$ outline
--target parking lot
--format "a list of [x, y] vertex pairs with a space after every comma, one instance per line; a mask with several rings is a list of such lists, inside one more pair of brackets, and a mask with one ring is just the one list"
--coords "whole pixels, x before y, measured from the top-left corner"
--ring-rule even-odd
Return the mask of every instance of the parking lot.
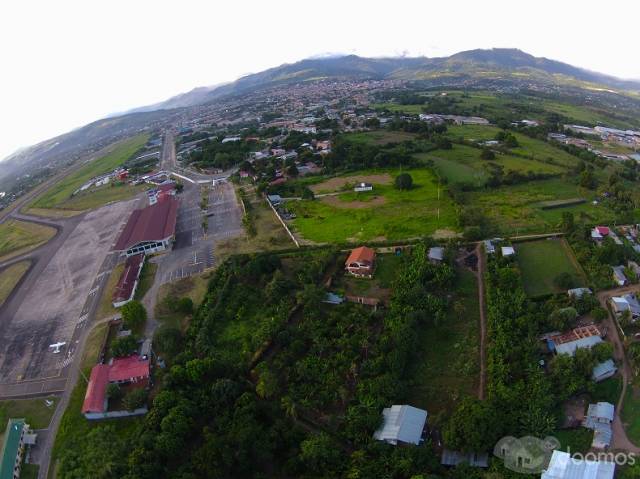
[[222, 182], [212, 186], [208, 186], [207, 232], [203, 229], [202, 222], [205, 215], [200, 207], [201, 195], [201, 186], [196, 184], [186, 184], [181, 196], [176, 227], [176, 241], [173, 250], [160, 261], [158, 273], [161, 283], [170, 282], [199, 273], [215, 265], [215, 245], [217, 241], [242, 234], [242, 214], [233, 187], [230, 183]]

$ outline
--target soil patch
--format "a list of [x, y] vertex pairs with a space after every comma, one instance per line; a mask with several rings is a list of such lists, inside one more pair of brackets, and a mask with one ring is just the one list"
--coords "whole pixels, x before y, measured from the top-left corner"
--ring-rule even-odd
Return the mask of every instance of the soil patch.
[[338, 177], [332, 178], [320, 183], [310, 186], [310, 189], [315, 193], [325, 193], [338, 191], [345, 185], [349, 183], [354, 183], [363, 182], [375, 184], [382, 184], [384, 185], [392, 183], [393, 179], [389, 174], [385, 173], [385, 174], [362, 175], [358, 175], [343, 177]]

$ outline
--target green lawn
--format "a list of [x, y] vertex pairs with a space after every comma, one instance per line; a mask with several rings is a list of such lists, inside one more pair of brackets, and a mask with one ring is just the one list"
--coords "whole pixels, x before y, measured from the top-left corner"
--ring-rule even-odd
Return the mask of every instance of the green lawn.
[[[287, 202], [287, 208], [296, 213], [297, 217], [293, 222], [294, 228], [306, 239], [314, 241], [331, 243], [348, 241], [357, 242], [375, 239], [399, 239], [417, 237], [433, 234], [438, 229], [456, 229], [456, 213], [454, 205], [443, 189], [438, 187], [437, 180], [428, 169], [413, 169], [409, 171], [413, 178], [414, 186], [411, 190], [403, 191], [395, 189], [393, 185], [374, 184], [374, 192], [361, 194], [345, 193], [335, 197], [318, 198], [313, 200]], [[388, 173], [395, 177], [400, 170], [384, 170], [373, 172], [359, 172], [359, 174], [378, 173]], [[357, 172], [351, 176], [358, 176]]]
[[54, 228], [34, 223], [9, 219], [0, 225], [0, 259], [5, 260], [13, 256], [24, 253], [46, 242], [54, 236], [56, 232]]
[[112, 202], [128, 199], [148, 189], [148, 185], [141, 185], [133, 186], [122, 183], [117, 184], [111, 183], [109, 185], [98, 188], [94, 188], [78, 194], [63, 202], [59, 207], [70, 210], [80, 211], [95, 208], [106, 204]]
[[408, 403], [428, 410], [431, 416], [443, 412], [451, 412], [462, 397], [477, 394], [479, 367], [478, 361], [479, 357], [479, 309], [476, 276], [468, 270], [459, 269], [457, 284], [453, 291], [452, 305], [459, 300], [464, 307], [464, 312], [459, 318], [451, 307], [448, 316], [441, 324], [435, 325], [431, 323], [423, 326], [419, 338], [418, 361], [408, 376], [414, 378], [414, 383], [409, 388]]
[[11, 293], [16, 285], [29, 268], [30, 266], [30, 261], [21, 261], [14, 264], [5, 269], [0, 270], [0, 307]]
[[[86, 206], [85, 200], [71, 198], [72, 194], [87, 181], [94, 177], [108, 172], [123, 164], [148, 141], [149, 134], [141, 134], [115, 144], [109, 153], [80, 167], [74, 172], [66, 176], [38, 197], [30, 206], [37, 208], [45, 208], [80, 209]], [[94, 207], [93, 202], [89, 202], [90, 207]], [[91, 194], [87, 191], [87, 194], [78, 196], [85, 196]]]
[[37, 479], [39, 471], [39, 466], [36, 464], [23, 464], [21, 470], [20, 479]]
[[574, 287], [585, 286], [585, 281], [583, 275], [572, 262], [568, 252], [568, 247], [564, 239], [544, 239], [519, 243], [515, 243], [516, 257], [521, 270], [525, 291], [531, 298], [547, 294], [563, 292], [554, 283], [554, 279], [560, 274], [566, 272], [572, 275], [574, 282]]
[[[44, 398], [12, 400], [0, 401], [0, 421], [2, 433], [10, 418], [20, 418], [24, 417], [32, 429], [44, 429], [48, 427], [58, 401], [58, 397], [52, 396]], [[55, 402], [51, 407], [46, 406], [45, 399]]]

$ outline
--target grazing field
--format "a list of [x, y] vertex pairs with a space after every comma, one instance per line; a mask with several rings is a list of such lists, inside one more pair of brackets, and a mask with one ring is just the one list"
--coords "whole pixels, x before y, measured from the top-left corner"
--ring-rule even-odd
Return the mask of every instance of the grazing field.
[[27, 252], [47, 242], [55, 235], [56, 231], [54, 228], [34, 223], [9, 219], [0, 225], [0, 260], [4, 261], [10, 258]]
[[525, 291], [530, 298], [555, 293], [560, 293], [564, 291], [553, 283], [555, 278], [562, 273], [569, 273], [572, 277], [574, 282], [573, 287], [585, 286], [585, 279], [570, 251], [569, 247], [564, 239], [546, 239], [519, 243], [515, 244], [516, 256], [522, 275]]
[[[454, 205], [443, 189], [439, 187], [433, 174], [425, 169], [407, 170], [413, 178], [414, 187], [407, 191], [396, 190], [393, 185], [375, 184], [373, 192], [359, 193], [352, 192], [311, 200], [287, 202], [286, 206], [298, 216], [292, 222], [293, 226], [305, 239], [317, 242], [356, 242], [377, 239], [398, 239], [418, 237], [430, 235], [440, 229], [456, 229], [456, 213]], [[356, 178], [375, 173], [370, 170], [344, 177], [353, 182]], [[400, 170], [375, 171], [396, 177]]]
[[424, 153], [416, 155], [420, 159], [433, 161], [436, 170], [451, 183], [467, 182], [479, 186], [485, 183], [489, 175], [490, 163], [502, 166], [506, 175], [511, 170], [523, 174], [530, 172], [541, 174], [551, 174], [556, 175], [566, 172], [565, 168], [556, 164], [546, 163], [508, 154], [497, 153], [494, 160], [488, 161], [480, 158], [481, 150], [470, 146], [455, 144], [451, 150], [438, 150], [428, 153]]
[[[530, 182], [511, 186], [504, 186], [485, 191], [478, 191], [467, 193], [465, 200], [466, 204], [473, 205], [480, 208], [501, 234], [510, 234], [541, 233], [556, 230], [560, 221], [563, 212], [571, 212], [590, 223], [609, 223], [615, 219], [615, 213], [601, 205], [594, 205], [590, 202], [596, 198], [595, 193], [584, 189], [560, 178], [547, 180]], [[548, 210], [542, 209], [543, 202], [575, 198], [583, 197], [589, 201], [583, 204]]]
[[[27, 423], [34, 429], [47, 429], [59, 398], [53, 396], [48, 397], [42, 397], [34, 399], [21, 399], [0, 401], [0, 424], [3, 424], [2, 429], [4, 433], [4, 428], [10, 418], [25, 418]], [[52, 406], [47, 406], [45, 399], [53, 402]]]
[[350, 140], [350, 141], [358, 143], [364, 143], [378, 145], [384, 145], [390, 143], [397, 143], [409, 140], [413, 140], [416, 139], [416, 134], [400, 131], [377, 130], [376, 131], [357, 133], [352, 133], [344, 136]]
[[[45, 209], [56, 208], [73, 210], [79, 208], [98, 206], [87, 200], [77, 200], [75, 207], [73, 201], [72, 194], [86, 182], [94, 177], [111, 171], [124, 163], [147, 142], [149, 134], [141, 134], [118, 143], [114, 145], [109, 153], [80, 167], [47, 190], [32, 203], [32, 207]], [[87, 192], [88, 197], [92, 192]]]
[[30, 261], [20, 261], [0, 271], [0, 307], [4, 303], [22, 277], [30, 267]]
[[467, 395], [475, 395], [478, 383], [479, 365], [479, 307], [476, 276], [467, 269], [458, 269], [458, 277], [452, 304], [459, 302], [462, 306], [462, 311], [459, 316], [452, 307], [448, 312], [447, 317], [441, 324], [428, 324], [422, 327], [419, 342], [421, 349], [419, 356], [422, 360], [414, 365], [414, 370], [408, 375], [416, 379], [409, 392], [408, 403], [427, 410], [431, 414], [446, 412], [450, 413], [455, 407], [457, 402]]

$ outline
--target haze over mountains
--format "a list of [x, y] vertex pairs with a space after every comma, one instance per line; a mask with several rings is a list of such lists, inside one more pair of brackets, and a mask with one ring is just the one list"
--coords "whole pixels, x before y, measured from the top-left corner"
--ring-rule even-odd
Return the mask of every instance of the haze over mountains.
[[131, 111], [147, 111], [192, 106], [208, 102], [228, 94], [237, 94], [252, 89], [273, 85], [327, 78], [354, 79], [380, 79], [423, 80], [441, 77], [465, 77], [506, 78], [525, 75], [535, 81], [554, 83], [582, 82], [596, 84], [614, 89], [631, 90], [640, 90], [640, 81], [626, 80], [541, 57], [535, 57], [517, 49], [493, 49], [487, 50], [477, 49], [458, 53], [448, 57], [432, 58], [422, 57], [366, 58], [353, 55], [316, 58], [307, 59], [291, 64], [285, 64], [258, 73], [247, 75], [233, 82], [209, 87], [200, 87], [156, 104], [136, 109]]
[[518, 49], [477, 49], [458, 53], [447, 57], [435, 58], [419, 57], [367, 58], [354, 55], [309, 58], [295, 63], [281, 65], [258, 73], [246, 75], [233, 82], [196, 88], [158, 103], [141, 107], [97, 121], [54, 138], [15, 152], [0, 163], [0, 184], [11, 176], [28, 173], [30, 169], [40, 167], [55, 169], [78, 158], [78, 150], [94, 151], [108, 143], [131, 134], [143, 127], [155, 128], [168, 124], [182, 109], [204, 104], [229, 96], [259, 89], [285, 85], [297, 82], [327, 79], [344, 80], [385, 79], [431, 82], [435, 84], [465, 86], [467, 82], [479, 81], [500, 82], [526, 87], [533, 85], [581, 87], [633, 91], [640, 92], [640, 81], [630, 81], [572, 66], [562, 62], [532, 56]]

